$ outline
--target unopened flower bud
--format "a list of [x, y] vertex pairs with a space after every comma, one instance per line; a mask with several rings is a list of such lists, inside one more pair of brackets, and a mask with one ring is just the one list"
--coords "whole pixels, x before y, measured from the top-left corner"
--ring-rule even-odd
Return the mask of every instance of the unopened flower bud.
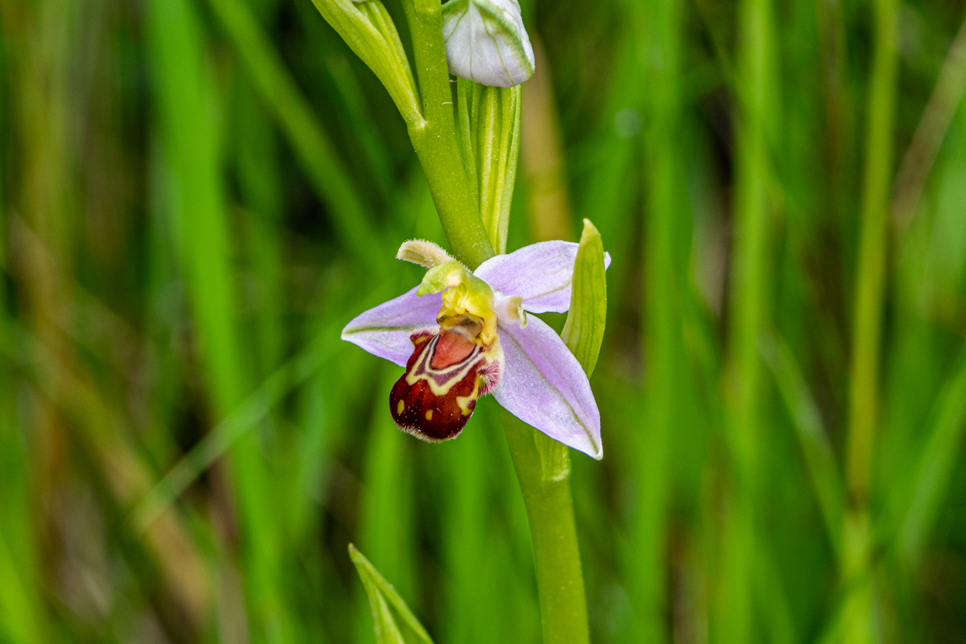
[[443, 33], [449, 69], [454, 75], [475, 81], [484, 85], [500, 87], [512, 87], [529, 79], [534, 72], [535, 62], [533, 50], [523, 24], [520, 7], [517, 0], [452, 0], [443, 6]]

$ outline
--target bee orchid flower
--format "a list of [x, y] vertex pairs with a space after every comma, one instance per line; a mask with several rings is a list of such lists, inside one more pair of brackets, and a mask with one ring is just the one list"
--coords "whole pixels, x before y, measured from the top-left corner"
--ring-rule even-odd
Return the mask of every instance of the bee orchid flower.
[[[405, 367], [405, 371], [392, 388], [389, 399], [391, 415], [400, 429], [428, 442], [454, 439], [468, 422], [479, 397], [490, 392], [507, 411], [556, 440], [600, 460], [602, 454], [599, 411], [585, 372], [559, 336], [543, 321], [526, 313], [566, 312], [570, 307], [572, 279], [578, 244], [559, 241], [537, 243], [485, 261], [473, 272], [431, 242], [417, 240], [404, 243], [396, 257], [425, 266], [428, 270], [419, 286], [356, 317], [343, 329], [342, 338], [379, 357]], [[611, 261], [605, 253], [605, 266]]]

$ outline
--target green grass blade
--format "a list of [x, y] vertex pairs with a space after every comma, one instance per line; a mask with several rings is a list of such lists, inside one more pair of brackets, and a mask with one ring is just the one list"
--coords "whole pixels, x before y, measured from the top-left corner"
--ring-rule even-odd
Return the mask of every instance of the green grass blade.
[[351, 542], [348, 547], [350, 557], [365, 587], [370, 604], [376, 635], [377, 644], [432, 644], [431, 638], [401, 597]]
[[[3, 510], [0, 514], [0, 639], [15, 642], [39, 642], [44, 640], [42, 627], [44, 615], [37, 563], [37, 542], [31, 510], [30, 463], [29, 443], [23, 431], [24, 424], [17, 411], [16, 393], [22, 384], [13, 369], [13, 361], [0, 357], [0, 506]], [[3, 206], [3, 195], [0, 191], [0, 335], [4, 344], [8, 343], [9, 313], [7, 306], [6, 257], [8, 222]], [[0, 351], [0, 355], [7, 353], [8, 348]]]
[[771, 0], [744, 0], [738, 7], [739, 50], [738, 55], [738, 86], [734, 88], [739, 100], [736, 180], [734, 208], [736, 222], [732, 255], [732, 305], [728, 351], [730, 364], [726, 372], [729, 384], [726, 427], [734, 476], [734, 509], [724, 528], [725, 572], [719, 578], [722, 595], [718, 611], [719, 637], [726, 641], [739, 642], [755, 640], [753, 585], [749, 565], [756, 553], [756, 499], [761, 487], [760, 447], [762, 436], [763, 371], [757, 343], [768, 324], [772, 306], [769, 296], [773, 218], [768, 200], [768, 189], [771, 178], [768, 144], [769, 134], [776, 131], [777, 107], [775, 100], [774, 63], [776, 52]]
[[[852, 321], [853, 350], [851, 360], [846, 459], [846, 484], [854, 512], [846, 520], [842, 571], [843, 579], [866, 579], [869, 565], [869, 524], [868, 508], [876, 430], [879, 420], [879, 402], [880, 355], [886, 275], [886, 226], [892, 177], [893, 133], [896, 87], [897, 47], [897, 2], [893, 0], [877, 0], [874, 4], [874, 52], [867, 106], [868, 127], [866, 137], [864, 186], [855, 303]], [[844, 618], [845, 639], [856, 644], [865, 644], [874, 640], [872, 589], [870, 583], [858, 584], [846, 602]]]
[[[234, 276], [231, 268], [229, 224], [221, 180], [221, 165], [218, 133], [209, 99], [212, 93], [204, 60], [204, 37], [194, 7], [185, 0], [152, 2], [149, 18], [149, 32], [157, 83], [155, 94], [162, 125], [162, 139], [167, 160], [171, 168], [168, 206], [175, 219], [182, 265], [192, 305], [211, 408], [216, 418], [227, 417], [244, 400], [252, 365], [242, 354], [235, 313]], [[277, 583], [277, 569], [281, 551], [276, 523], [265, 520], [273, 508], [273, 486], [253, 435], [247, 434], [236, 442], [230, 458], [241, 531], [246, 596], [254, 632], [271, 641], [285, 640], [292, 625]]]
[[298, 156], [314, 189], [327, 206], [342, 242], [364, 266], [387, 261], [393, 255], [374, 225], [369, 211], [342, 161], [338, 156], [328, 134], [315, 117], [308, 103], [250, 12], [240, 0], [210, 0], [211, 4], [250, 74], [254, 85], [267, 108], [273, 111], [291, 146]]
[[687, 283], [687, 254], [681, 252], [685, 223], [691, 218], [681, 173], [683, 165], [676, 142], [681, 132], [681, 41], [685, 16], [683, 5], [673, 0], [659, 0], [642, 4], [635, 14], [641, 34], [641, 58], [659, 60], [662, 64], [646, 66], [648, 83], [653, 88], [646, 106], [647, 127], [644, 133], [644, 148], [648, 161], [645, 178], [648, 193], [646, 205], [643, 268], [645, 277], [643, 349], [648, 366], [644, 392], [645, 410], [641, 418], [636, 457], [641, 470], [637, 480], [638, 508], [634, 528], [634, 550], [640, 554], [632, 569], [631, 589], [634, 612], [632, 627], [635, 640], [660, 643], [672, 640], [666, 616], [670, 600], [667, 593], [669, 570], [666, 560], [668, 544], [668, 514], [672, 492], [672, 437], [685, 430], [686, 391], [682, 332]]
[[227, 454], [238, 440], [256, 428], [287, 395], [313, 377], [335, 355], [341, 321], [330, 325], [308, 347], [275, 370], [236, 410], [219, 423], [183, 457], [139, 504], [132, 513], [132, 520], [137, 529], [143, 531], [190, 485], [219, 459]]
[[821, 509], [829, 540], [837, 556], [842, 554], [842, 539], [841, 528], [845, 511], [845, 488], [817, 405], [809, 390], [805, 379], [789, 346], [778, 336], [762, 338], [762, 353], [775, 379], [793, 425], [808, 469], [815, 496]]
[[948, 485], [961, 450], [966, 429], [966, 351], [963, 351], [950, 378], [940, 393], [938, 401], [938, 414], [908, 486], [913, 492], [911, 501], [900, 524], [899, 547], [901, 555], [909, 562], [917, 562], [921, 558], [924, 546], [937, 517], [940, 502], [948, 491]]

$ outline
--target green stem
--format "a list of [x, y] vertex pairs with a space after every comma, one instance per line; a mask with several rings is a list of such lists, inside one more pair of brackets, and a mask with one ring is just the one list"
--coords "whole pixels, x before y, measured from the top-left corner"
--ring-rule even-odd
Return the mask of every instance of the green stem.
[[[568, 448], [504, 412], [504, 423], [507, 440], [522, 492], [530, 526], [543, 628], [544, 644], [580, 644], [589, 642], [589, 634], [586, 599], [578, 546], [569, 478], [570, 468]], [[456, 258], [468, 264], [468, 258], [456, 251]], [[453, 237], [448, 237], [455, 250], [457, 246]]]
[[734, 478], [729, 513], [723, 529], [724, 574], [720, 577], [719, 638], [726, 641], [741, 642], [754, 641], [753, 615], [754, 611], [752, 563], [756, 561], [758, 535], [755, 528], [755, 499], [762, 485], [759, 465], [763, 426], [761, 413], [763, 368], [758, 348], [759, 339], [768, 325], [772, 238], [772, 217], [766, 195], [769, 178], [767, 134], [777, 131], [774, 125], [779, 110], [774, 98], [772, 0], [742, 0], [739, 9], [739, 94], [741, 106], [736, 166], [735, 214], [736, 228], [733, 254], [732, 313], [729, 347], [729, 389], [727, 426]]
[[845, 615], [846, 641], [862, 644], [873, 640], [871, 586], [869, 582], [869, 515], [868, 504], [878, 400], [879, 352], [881, 337], [885, 274], [886, 226], [891, 178], [893, 113], [895, 86], [896, 50], [896, 0], [878, 0], [875, 4], [875, 50], [868, 102], [869, 124], [868, 128], [859, 263], [853, 323], [853, 346], [847, 452], [847, 481], [851, 510], [845, 526], [845, 560], [841, 563], [844, 581], [855, 589], [846, 602]]
[[851, 391], [849, 412], [848, 459], [848, 488], [853, 505], [857, 507], [866, 505], [870, 480], [872, 449], [878, 397], [879, 346], [881, 335], [885, 269], [886, 223], [891, 174], [893, 106], [894, 102], [896, 53], [895, 44], [895, 0], [879, 0], [876, 4], [876, 45], [871, 84], [868, 101], [869, 123], [866, 152], [865, 185], [863, 199], [861, 239], [853, 325], [853, 351], [851, 369]]
[[[506, 435], [526, 507], [533, 545], [545, 644], [567, 643], [578, 644], [589, 642], [587, 611], [569, 481], [569, 457], [567, 448], [505, 413]], [[404, 0], [403, 4], [412, 35], [417, 73], [425, 123], [409, 126], [410, 137], [425, 172], [439, 216], [455, 257], [472, 269], [495, 254], [480, 215], [480, 208], [465, 170], [456, 135], [453, 101], [442, 33], [442, 12], [439, 0]]]
[[375, 268], [373, 244], [384, 246], [357, 186], [338, 154], [329, 134], [314, 114], [310, 104], [288, 71], [246, 3], [235, 0], [211, 0], [210, 4], [236, 49], [249, 74], [253, 86], [263, 100], [263, 104], [277, 118], [281, 132], [286, 136], [300, 162], [309, 182], [330, 213], [337, 235], [357, 258], [364, 269]]
[[[564, 643], [579, 644], [589, 641], [587, 610], [569, 480], [569, 455], [565, 447], [505, 412], [505, 429], [509, 447], [523, 495], [531, 533], [543, 627], [544, 644]], [[461, 253], [456, 237], [446, 228], [456, 258], [468, 265], [473, 265], [471, 257]], [[484, 250], [494, 256], [492, 248], [487, 241]]]
[[425, 122], [411, 125], [409, 129], [410, 138], [426, 175], [440, 219], [455, 256], [465, 263], [472, 269], [495, 254], [479, 214], [479, 205], [473, 196], [460, 153], [456, 135], [453, 101], [442, 33], [442, 12], [439, 0], [404, 0], [403, 4], [412, 35], [417, 75]]
[[637, 5], [635, 22], [646, 36], [642, 42], [642, 58], [655, 62], [646, 66], [651, 89], [649, 104], [649, 127], [645, 136], [646, 179], [648, 188], [644, 264], [645, 329], [643, 340], [648, 368], [644, 399], [647, 411], [643, 416], [636, 461], [641, 466], [637, 485], [639, 504], [634, 529], [633, 547], [636, 554], [629, 588], [636, 607], [632, 640], [657, 644], [670, 641], [668, 605], [667, 533], [673, 436], [685, 429], [680, 405], [684, 368], [681, 356], [686, 355], [681, 332], [683, 325], [682, 294], [687, 292], [682, 276], [687, 274], [688, 255], [679, 251], [683, 237], [682, 224], [690, 219], [686, 189], [680, 175], [679, 141], [681, 104], [678, 80], [680, 76], [682, 5], [678, 0], [661, 0]]
[[[566, 448], [504, 411], [504, 422], [508, 444], [521, 488], [527, 512], [533, 546], [538, 590], [542, 619], [544, 644], [579, 644], [589, 642], [588, 617], [569, 480], [569, 456]], [[548, 454], [553, 454], [556, 467], [548, 467]]]

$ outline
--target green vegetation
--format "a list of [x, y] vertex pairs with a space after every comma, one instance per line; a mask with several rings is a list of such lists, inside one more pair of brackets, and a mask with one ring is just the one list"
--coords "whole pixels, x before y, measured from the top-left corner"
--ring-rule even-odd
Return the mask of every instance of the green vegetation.
[[[520, 480], [560, 503], [530, 511], [575, 516], [592, 642], [628, 642], [962, 642], [966, 636], [966, 214], [966, 8], [954, 1], [732, 0], [521, 1], [537, 57], [537, 75], [519, 90], [479, 91], [458, 82], [446, 96], [442, 70], [418, 64], [433, 53], [411, 39], [430, 25], [426, 2], [388, 0], [340, 31], [377, 30], [386, 50], [350, 49], [309, 0], [18, 1], [0, 3], [0, 642], [373, 642], [373, 620], [402, 639], [456, 644], [541, 641], [539, 587], [564, 563], [534, 561], [527, 511], [512, 457], [533, 451]], [[401, 241], [419, 237], [447, 245], [437, 208], [470, 262], [549, 237], [577, 241], [583, 218], [592, 221], [613, 261], [606, 275], [607, 329], [599, 358], [587, 349], [600, 308], [574, 317], [547, 315], [589, 369], [602, 416], [604, 461], [541, 443], [486, 398], [458, 440], [430, 446], [396, 431], [387, 409], [388, 391], [401, 371], [338, 338], [353, 316], [419, 283], [423, 270], [392, 258]], [[511, 124], [522, 118], [516, 189], [493, 192], [491, 177], [513, 174], [484, 147], [463, 172], [455, 165], [483, 111], [499, 113], [483, 142], [511, 140]], [[576, 637], [584, 621], [578, 601], [542, 609]], [[478, 204], [507, 230], [464, 229], [466, 204]], [[570, 496], [544, 474], [556, 467], [572, 469]], [[391, 96], [357, 55], [359, 51], [395, 82]], [[579, 288], [604, 293], [590, 262]], [[462, 114], [445, 105], [456, 94], [475, 97]], [[416, 155], [433, 156], [433, 176], [425, 177]]]

